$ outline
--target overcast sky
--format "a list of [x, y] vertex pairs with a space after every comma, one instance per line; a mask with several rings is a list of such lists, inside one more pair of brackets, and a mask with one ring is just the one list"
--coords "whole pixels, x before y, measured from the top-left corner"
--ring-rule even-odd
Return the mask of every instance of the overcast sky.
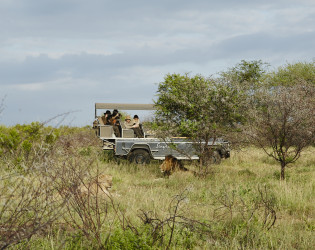
[[59, 114], [71, 111], [77, 111], [69, 115], [64, 122], [65, 125], [90, 125], [94, 118], [94, 102], [151, 103], [155, 96], [158, 84], [167, 73], [198, 73], [208, 76], [232, 67], [242, 60], [262, 60], [271, 64], [274, 68], [289, 63], [311, 61], [315, 58], [315, 0], [309, 0], [169, 0], [8, 0], [0, 0], [0, 99], [4, 99], [4, 110], [0, 115], [0, 124], [11, 125], [36, 121], [45, 121]]

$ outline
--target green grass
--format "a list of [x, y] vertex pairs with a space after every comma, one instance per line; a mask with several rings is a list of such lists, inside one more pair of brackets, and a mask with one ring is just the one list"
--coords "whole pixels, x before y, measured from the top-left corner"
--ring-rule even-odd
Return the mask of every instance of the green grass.
[[[146, 224], [138, 217], [145, 212], [151, 215], [154, 219], [162, 221], [170, 217], [174, 211], [174, 206], [179, 194], [182, 199], [178, 207], [177, 215], [183, 216], [188, 222], [185, 225], [180, 217], [173, 230], [170, 248], [208, 249], [312, 249], [315, 245], [315, 148], [309, 148], [296, 163], [286, 170], [286, 181], [279, 181], [279, 175], [280, 167], [278, 163], [264, 154], [261, 150], [254, 148], [247, 148], [240, 151], [232, 151], [231, 158], [222, 161], [220, 165], [211, 166], [208, 175], [202, 178], [196, 176], [191, 172], [176, 172], [168, 178], [163, 178], [159, 168], [159, 162], [154, 162], [150, 165], [144, 166], [129, 165], [124, 159], [118, 162], [109, 159], [98, 153], [101, 149], [94, 145], [84, 145], [71, 141], [71, 151], [58, 146], [49, 160], [49, 170], [57, 172], [66, 167], [70, 167], [83, 174], [88, 172], [92, 175], [99, 171], [113, 176], [113, 186], [111, 190], [113, 197], [114, 207], [109, 207], [106, 213], [100, 218], [106, 218], [100, 232], [102, 245], [85, 235], [83, 231], [65, 221], [70, 218], [65, 209], [47, 230], [38, 232], [27, 241], [23, 241], [11, 248], [52, 249], [93, 249], [99, 247], [111, 249], [163, 249], [167, 247], [172, 233], [172, 223], [164, 224], [163, 231], [158, 231], [159, 235], [163, 240], [155, 240], [152, 233], [152, 222]], [[276, 214], [276, 222], [270, 229], [271, 217], [264, 217], [265, 209], [262, 199], [268, 203], [269, 208], [274, 210]], [[1, 163], [1, 175], [11, 174], [14, 164], [7, 161]], [[9, 184], [14, 183], [7, 179], [0, 182], [1, 198], [10, 190]], [[31, 178], [44, 172], [31, 172], [22, 178]], [[198, 169], [195, 165], [186, 163], [186, 167], [194, 171]], [[40, 164], [48, 164], [43, 159]], [[12, 162], [16, 159], [11, 157]], [[127, 220], [122, 222], [121, 218]]]
[[[276, 223], [269, 231], [261, 228], [257, 225], [253, 224], [258, 231], [252, 234], [257, 234], [252, 240], [252, 244], [248, 248], [298, 248], [311, 249], [315, 244], [315, 233], [314, 229], [315, 221], [315, 165], [314, 148], [307, 150], [299, 161], [286, 170], [287, 181], [279, 181], [279, 165], [258, 149], [250, 148], [240, 152], [233, 152], [231, 158], [223, 161], [221, 165], [212, 166], [213, 170], [210, 175], [205, 178], [197, 178], [192, 173], [182, 172], [175, 173], [167, 179], [162, 178], [158, 170], [158, 165], [139, 167], [124, 165], [102, 164], [103, 169], [114, 176], [114, 184], [113, 193], [117, 202], [123, 205], [128, 216], [134, 218], [138, 210], [142, 209], [154, 211], [162, 216], [168, 216], [168, 207], [173, 197], [187, 189], [187, 202], [186, 206], [187, 216], [198, 220], [215, 221], [219, 224], [229, 223], [223, 219], [223, 222], [214, 218], [212, 205], [215, 201], [214, 195], [224, 191], [230, 195], [234, 192], [251, 205], [251, 195], [257, 194], [257, 189], [267, 186], [270, 193], [275, 196], [276, 201], [275, 208], [277, 215]], [[201, 247], [216, 247], [220, 248], [231, 247], [240, 248], [240, 241], [237, 234], [226, 240], [220, 239], [209, 244], [207, 240], [203, 241], [199, 239], [196, 243]], [[194, 166], [185, 166], [194, 170]], [[232, 234], [234, 229], [229, 229]]]

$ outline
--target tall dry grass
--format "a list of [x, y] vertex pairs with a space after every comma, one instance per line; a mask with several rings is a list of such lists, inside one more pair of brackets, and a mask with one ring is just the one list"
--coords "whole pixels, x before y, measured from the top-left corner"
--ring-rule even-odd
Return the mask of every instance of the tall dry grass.
[[[304, 248], [310, 248], [315, 243], [314, 239], [315, 207], [314, 199], [315, 195], [315, 165], [314, 148], [310, 148], [306, 151], [301, 159], [288, 170], [288, 177], [286, 181], [279, 181], [279, 167], [277, 163], [267, 157], [260, 150], [253, 148], [247, 148], [241, 151], [234, 151], [230, 159], [223, 161], [221, 165], [212, 166], [211, 174], [204, 178], [197, 178], [190, 172], [177, 172], [169, 178], [162, 178], [158, 168], [158, 163], [147, 166], [135, 166], [124, 163], [118, 165], [114, 163], [103, 163], [102, 167], [104, 171], [114, 176], [114, 184], [113, 191], [116, 201], [124, 211], [126, 216], [136, 223], [141, 224], [137, 215], [141, 211], [149, 211], [160, 219], [168, 217], [170, 213], [169, 208], [174, 197], [185, 190], [186, 199], [181, 206], [181, 213], [193, 220], [209, 222], [213, 227], [212, 236], [207, 239], [195, 239], [194, 244], [200, 247], [237, 248], [241, 247], [250, 248], [293, 248], [297, 246]], [[272, 207], [276, 213], [276, 221], [272, 227], [264, 226], [264, 215], [266, 207], [256, 208], [262, 190], [266, 190], [265, 196], [273, 202]], [[185, 165], [191, 169], [195, 169], [195, 165]], [[229, 210], [233, 215], [227, 215]], [[254, 210], [254, 216], [250, 216]]]
[[[311, 249], [315, 244], [315, 148], [310, 148], [304, 152], [300, 160], [287, 170], [287, 180], [279, 181], [280, 168], [277, 163], [265, 156], [263, 152], [255, 148], [248, 148], [238, 151], [232, 151], [231, 158], [223, 160], [221, 164], [211, 166], [208, 175], [201, 178], [190, 172], [176, 172], [168, 178], [164, 178], [159, 170], [159, 161], [147, 166], [129, 165], [126, 160], [115, 161], [102, 152], [93, 134], [84, 130], [62, 133], [47, 153], [35, 162], [37, 167], [30, 171], [16, 172], [26, 180], [33, 180], [36, 174], [49, 182], [53, 191], [49, 199], [58, 197], [59, 203], [58, 209], [63, 209], [46, 226], [34, 232], [27, 238], [14, 242], [13, 248], [39, 248], [43, 249], [76, 248], [139, 249], [173, 248], [264, 249], [288, 249], [292, 248]], [[93, 196], [86, 197], [82, 201], [76, 190], [77, 186], [101, 173], [113, 175], [112, 200], [98, 199]], [[8, 181], [1, 178], [1, 198], [13, 192]], [[1, 176], [12, 174], [13, 169], [6, 166], [11, 156], [1, 163]], [[197, 167], [193, 164], [185, 163], [187, 168], [197, 171]], [[1, 224], [0, 239], [3, 240], [5, 224]], [[67, 189], [67, 195], [60, 195], [60, 191]], [[19, 200], [14, 198], [12, 205]], [[24, 165], [20, 161], [18, 166]], [[1, 217], [0, 224], [4, 221]], [[38, 184], [42, 183], [38, 178]], [[20, 193], [15, 194], [20, 197]]]

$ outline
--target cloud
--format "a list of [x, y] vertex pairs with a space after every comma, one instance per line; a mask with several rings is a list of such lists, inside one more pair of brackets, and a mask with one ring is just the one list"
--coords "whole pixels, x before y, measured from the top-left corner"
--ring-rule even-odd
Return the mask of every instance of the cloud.
[[233, 38], [224, 41], [217, 45], [218, 56], [223, 57], [240, 57], [241, 54], [245, 58], [253, 57], [268, 60], [268, 58], [272, 58], [276, 55], [278, 58], [272, 63], [284, 63], [283, 58], [294, 57], [298, 60], [311, 60], [314, 54], [315, 50], [312, 45], [315, 41], [315, 32], [306, 33], [278, 36], [274, 34], [260, 34], [262, 33], [247, 35], [237, 36]]
[[93, 118], [93, 102], [151, 102], [154, 97], [158, 82], [162, 81], [165, 74], [190, 72], [209, 75], [233, 66], [242, 59], [248, 60], [261, 59], [276, 67], [290, 60], [312, 60], [314, 55], [315, 33], [315, 2], [311, 0], [296, 0], [258, 1], [246, 0], [234, 1], [230, 0], [220, 1], [204, 0], [190, 1], [186, 0], [158, 1], [137, 0], [131, 1], [93, 0], [89, 1], [77, 0], [30, 0], [26, 1], [14, 0], [2, 0], [0, 6], [1, 21], [0, 26], [0, 85], [1, 89], [0, 98], [7, 93], [6, 106], [2, 121], [8, 124], [47, 119], [56, 114], [79, 109], [82, 113], [76, 113], [75, 124], [83, 125]]

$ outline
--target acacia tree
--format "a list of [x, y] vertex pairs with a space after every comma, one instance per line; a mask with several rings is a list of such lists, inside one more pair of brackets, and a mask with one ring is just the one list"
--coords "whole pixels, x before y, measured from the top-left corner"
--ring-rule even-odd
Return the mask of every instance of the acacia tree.
[[264, 83], [264, 79], [266, 75], [269, 64], [260, 60], [256, 60], [250, 61], [242, 60], [242, 61], [226, 71], [220, 73], [223, 83], [245, 93], [250, 97], [255, 91], [255, 90], [260, 88]]
[[278, 70], [264, 75], [262, 84], [254, 91], [251, 99], [248, 103], [248, 123], [242, 128], [252, 143], [262, 148], [270, 156], [277, 160], [281, 166], [281, 171], [280, 178], [285, 179], [285, 169], [287, 165], [293, 163], [298, 160], [303, 150], [314, 142], [315, 134], [315, 63], [300, 62], [293, 64], [288, 64], [278, 68]]
[[208, 142], [215, 143], [218, 137], [226, 135], [226, 131], [233, 129], [235, 124], [242, 119], [238, 92], [228, 86], [221, 84], [219, 80], [214, 78], [208, 78], [198, 75], [191, 77], [187, 74], [183, 75], [177, 74], [169, 74], [165, 76], [164, 81], [159, 84], [155, 105], [157, 109], [156, 114], [156, 127], [160, 131], [159, 135], [163, 137], [180, 136], [190, 137], [194, 141], [199, 153], [200, 161], [200, 165], [205, 165], [213, 152], [209, 151]]
[[302, 85], [304, 84], [315, 85], [315, 61], [311, 62], [299, 62], [292, 64], [287, 64], [278, 68], [277, 70], [267, 75], [266, 80], [265, 78], [266, 82], [269, 86], [280, 86], [278, 85], [285, 86]]
[[238, 92], [239, 99], [238, 100], [240, 108], [238, 109], [242, 111], [242, 120], [237, 124], [240, 129], [232, 133], [229, 133], [229, 140], [233, 143], [234, 147], [238, 147], [243, 146], [248, 144], [248, 142], [241, 132], [244, 124], [246, 124], [248, 117], [249, 107], [257, 105], [257, 102], [255, 93], [265, 85], [265, 80], [267, 75], [269, 64], [260, 60], [254, 60], [250, 61], [242, 60], [233, 67], [229, 68], [225, 71], [222, 71], [218, 79], [222, 85], [228, 86]]
[[248, 113], [249, 118], [245, 127], [244, 132], [253, 144], [262, 148], [266, 154], [279, 162], [281, 166], [280, 180], [285, 180], [285, 170], [288, 165], [298, 160], [303, 150], [314, 142], [315, 134], [315, 87], [304, 81], [297, 85], [287, 87], [283, 86], [279, 86], [256, 93], [256, 98], [257, 102]]

